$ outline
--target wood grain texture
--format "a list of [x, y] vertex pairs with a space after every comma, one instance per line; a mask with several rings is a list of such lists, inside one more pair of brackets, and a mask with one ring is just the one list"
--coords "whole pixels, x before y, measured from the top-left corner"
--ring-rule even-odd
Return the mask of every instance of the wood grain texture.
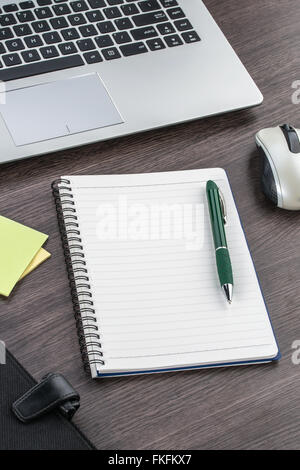
[[[0, 194], [1, 214], [45, 232], [50, 236], [47, 246], [53, 257], [21, 282], [8, 300], [0, 299], [0, 337], [21, 362], [37, 379], [49, 371], [59, 371], [66, 375], [81, 394], [82, 405], [74, 420], [99, 449], [277, 449], [300, 448], [300, 366], [291, 364], [292, 342], [300, 337], [300, 240], [299, 233], [300, 213], [290, 213], [274, 208], [266, 201], [259, 188], [260, 165], [254, 142], [254, 133], [261, 128], [286, 122], [300, 127], [299, 106], [291, 104], [292, 82], [300, 77], [299, 63], [300, 51], [300, 0], [256, 0], [205, 0], [206, 4], [264, 94], [265, 102], [259, 107], [138, 135], [113, 140], [19, 162], [2, 165], [0, 175]], [[251, 366], [93, 381], [83, 372], [73, 316], [70, 294], [50, 185], [52, 180], [64, 174], [94, 174], [162, 171], [201, 168], [222, 166], [228, 173], [283, 356], [277, 365]]]

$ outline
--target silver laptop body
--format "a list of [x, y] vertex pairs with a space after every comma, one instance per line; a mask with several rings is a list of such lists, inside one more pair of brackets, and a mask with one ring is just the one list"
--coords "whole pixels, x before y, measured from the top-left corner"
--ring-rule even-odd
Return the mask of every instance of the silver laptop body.
[[262, 95], [201, 0], [84, 0], [80, 1], [38, 0], [11, 3], [6, 0], [0, 0], [0, 151], [0, 161], [3, 162], [46, 153], [217, 114], [257, 105], [262, 102]]

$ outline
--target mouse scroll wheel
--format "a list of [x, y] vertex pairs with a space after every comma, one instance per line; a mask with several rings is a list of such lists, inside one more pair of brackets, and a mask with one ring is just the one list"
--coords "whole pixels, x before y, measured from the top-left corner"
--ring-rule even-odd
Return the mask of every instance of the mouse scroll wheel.
[[295, 129], [291, 126], [287, 124], [285, 124], [281, 126], [280, 127], [287, 141], [288, 147], [291, 152], [296, 154], [300, 154], [300, 143], [298, 135]]

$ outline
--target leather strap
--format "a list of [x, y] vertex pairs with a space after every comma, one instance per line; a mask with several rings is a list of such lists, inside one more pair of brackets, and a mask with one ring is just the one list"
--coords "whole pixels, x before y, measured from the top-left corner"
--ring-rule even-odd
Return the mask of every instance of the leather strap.
[[80, 396], [74, 389], [71, 384], [67, 381], [63, 375], [56, 373], [50, 373], [42, 379], [42, 381], [29, 390], [21, 397], [13, 403], [12, 408], [16, 416], [24, 423], [29, 422], [55, 409], [59, 409], [68, 419], [71, 419], [80, 406]]

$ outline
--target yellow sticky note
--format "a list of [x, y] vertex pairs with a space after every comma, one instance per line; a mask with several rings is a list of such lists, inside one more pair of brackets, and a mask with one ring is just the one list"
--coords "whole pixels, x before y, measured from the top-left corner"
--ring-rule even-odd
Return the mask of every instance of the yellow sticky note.
[[13, 288], [44, 243], [49, 236], [42, 233], [18, 223], [4, 217], [0, 216], [0, 294], [7, 296], [10, 294]]
[[43, 248], [40, 248], [40, 249], [31, 262], [25, 270], [21, 276], [20, 279], [24, 278], [24, 277], [30, 273], [42, 263], [46, 260], [51, 256], [51, 254]]

